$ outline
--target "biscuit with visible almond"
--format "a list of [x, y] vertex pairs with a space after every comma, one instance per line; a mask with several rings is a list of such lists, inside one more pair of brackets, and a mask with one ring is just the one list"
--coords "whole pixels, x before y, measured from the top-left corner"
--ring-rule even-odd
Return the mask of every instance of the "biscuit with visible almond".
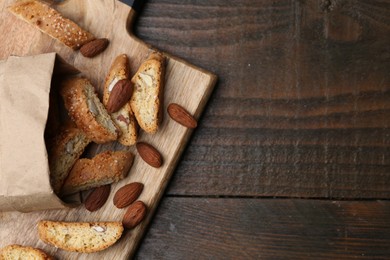
[[53, 139], [48, 142], [48, 152], [50, 175], [50, 179], [52, 187], [55, 193], [59, 194], [60, 191], [63, 184], [74, 164], [84, 151], [87, 146], [91, 141], [87, 137], [83, 131], [77, 128], [72, 124], [68, 124], [63, 126], [61, 130], [57, 136]]
[[38, 228], [39, 238], [44, 242], [67, 251], [70, 251], [84, 253], [91, 253], [101, 251], [111, 246], [117, 242], [123, 233], [123, 227], [121, 222], [60, 222], [43, 220], [38, 223]]
[[67, 110], [70, 117], [77, 127], [84, 131], [88, 138], [99, 144], [117, 140], [118, 136], [119, 130], [111, 118], [104, 106], [100, 101], [93, 86], [88, 79], [75, 77], [74, 78], [70, 78], [62, 82], [60, 90], [61, 95], [63, 98], [65, 107]]
[[[121, 131], [118, 141], [122, 144], [128, 146], [135, 144], [138, 136], [138, 126], [130, 105], [130, 102], [128, 102], [118, 111], [110, 114], [112, 119]], [[111, 91], [114, 87], [118, 81], [125, 79], [129, 79], [130, 75], [130, 71], [128, 57], [124, 54], [120, 54], [114, 61], [110, 69], [105, 81], [103, 96], [103, 104], [107, 107]]]
[[143, 62], [135, 75], [133, 76], [132, 81], [134, 85], [134, 91], [130, 103], [132, 110], [140, 127], [147, 133], [156, 133], [162, 120], [163, 112], [163, 95], [164, 87], [165, 65], [165, 57], [160, 53], [154, 52], [149, 56], [147, 60]]

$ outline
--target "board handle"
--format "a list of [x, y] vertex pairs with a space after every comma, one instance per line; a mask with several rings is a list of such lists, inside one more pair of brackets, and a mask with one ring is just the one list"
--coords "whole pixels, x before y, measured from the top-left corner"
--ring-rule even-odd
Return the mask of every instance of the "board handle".
[[133, 9], [137, 14], [142, 10], [145, 0], [118, 0], [121, 2], [127, 5]]

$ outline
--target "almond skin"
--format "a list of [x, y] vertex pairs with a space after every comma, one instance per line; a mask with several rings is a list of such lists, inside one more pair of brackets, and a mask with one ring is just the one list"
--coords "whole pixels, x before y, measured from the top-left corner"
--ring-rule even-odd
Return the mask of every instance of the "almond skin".
[[109, 113], [113, 113], [118, 111], [121, 108], [128, 102], [132, 95], [133, 91], [133, 85], [131, 81], [127, 79], [122, 79], [117, 82], [113, 88], [110, 94], [107, 104], [106, 108]]
[[131, 229], [135, 227], [145, 218], [147, 209], [145, 204], [141, 201], [137, 201], [130, 205], [125, 214], [123, 218], [122, 223], [125, 228]]
[[89, 194], [85, 201], [85, 207], [88, 211], [92, 212], [97, 210], [101, 208], [104, 205], [108, 198], [111, 190], [111, 185], [106, 185], [95, 188], [90, 194]]
[[105, 38], [99, 38], [101, 39], [96, 39], [86, 43], [80, 49], [81, 54], [85, 57], [91, 58], [99, 54], [104, 51], [107, 47], [109, 43], [109, 40]]
[[151, 145], [147, 143], [143, 142], [138, 142], [136, 145], [137, 150], [142, 159], [151, 166], [157, 168], [161, 167], [161, 166], [163, 162], [162, 157], [159, 151]]
[[122, 187], [118, 190], [114, 196], [113, 201], [114, 205], [118, 208], [123, 208], [129, 205], [135, 201], [139, 196], [142, 192], [144, 185], [141, 183], [137, 182], [133, 182]]
[[175, 103], [172, 103], [168, 105], [167, 111], [170, 117], [175, 121], [184, 126], [188, 128], [192, 128], [192, 129], [197, 127], [197, 122], [193, 116], [186, 110], [181, 106]]

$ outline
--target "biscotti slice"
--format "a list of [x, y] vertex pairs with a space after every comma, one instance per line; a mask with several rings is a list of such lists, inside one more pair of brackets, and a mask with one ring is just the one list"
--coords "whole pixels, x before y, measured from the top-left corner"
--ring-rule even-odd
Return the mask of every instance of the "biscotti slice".
[[103, 250], [109, 247], [119, 240], [123, 232], [123, 227], [121, 222], [59, 222], [42, 220], [38, 224], [38, 228], [39, 238], [43, 241], [56, 247], [69, 251], [73, 251], [83, 253], [91, 253]]
[[59, 193], [64, 182], [74, 164], [84, 151], [86, 147], [91, 141], [87, 137], [83, 131], [75, 127], [74, 125], [68, 124], [62, 128], [59, 134], [52, 140], [48, 142], [49, 167], [50, 171], [50, 179], [53, 190], [58, 194]]
[[153, 133], [157, 132], [160, 123], [162, 119], [163, 111], [162, 112], [163, 100], [164, 77], [165, 73], [165, 59], [163, 55], [155, 52], [150, 55], [147, 60], [143, 62], [135, 75], [133, 76], [132, 81], [134, 85], [134, 91], [130, 102], [132, 110], [140, 127], [147, 133]]
[[[118, 112], [111, 113], [111, 117], [115, 123], [120, 129], [121, 133], [118, 140], [121, 144], [128, 146], [132, 145], [136, 143], [138, 132], [137, 134], [138, 127], [133, 113], [130, 106], [128, 101]], [[103, 103], [106, 107], [112, 90], [117, 82], [124, 79], [129, 79], [130, 71], [128, 57], [124, 54], [120, 54], [114, 61], [106, 78], [104, 87], [103, 98]]]
[[100, 101], [96, 93], [94, 88], [88, 79], [74, 77], [76, 78], [70, 78], [62, 82], [60, 92], [63, 98], [65, 107], [67, 110], [70, 117], [80, 129], [86, 133], [87, 137], [96, 143], [104, 143], [116, 140], [118, 136], [119, 131], [101, 102]]
[[37, 0], [22, 0], [7, 8], [10, 12], [19, 18], [27, 22], [53, 38], [58, 40], [67, 46], [73, 49], [78, 49], [84, 44], [95, 39], [94, 35], [82, 28], [72, 21], [64, 17], [57, 11], [45, 3]]
[[65, 196], [71, 194], [119, 181], [126, 177], [133, 163], [133, 159], [134, 157], [132, 153], [127, 151], [107, 151], [101, 153], [90, 159], [85, 158], [77, 160], [63, 186], [61, 194]]
[[0, 260], [53, 260], [54, 258], [49, 255], [42, 250], [41, 249], [25, 246], [14, 244], [15, 245], [10, 245], [5, 247], [0, 250]]

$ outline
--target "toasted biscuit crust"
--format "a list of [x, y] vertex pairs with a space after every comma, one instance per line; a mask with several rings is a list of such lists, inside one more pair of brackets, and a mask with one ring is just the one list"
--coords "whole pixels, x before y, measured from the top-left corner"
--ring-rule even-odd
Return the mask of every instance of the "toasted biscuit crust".
[[114, 141], [117, 139], [119, 131], [97, 96], [94, 88], [88, 80], [84, 78], [71, 78], [66, 80], [62, 83], [60, 92], [63, 98], [65, 106], [70, 117], [80, 129], [84, 131], [88, 138], [97, 143], [105, 143], [110, 141]]
[[37, 0], [23, 0], [7, 8], [9, 11], [19, 18], [27, 22], [53, 38], [58, 40], [72, 49], [78, 49], [84, 44], [95, 39], [94, 35], [83, 29], [72, 21], [62, 16], [59, 12], [52, 8], [47, 4]]
[[42, 250], [38, 248], [36, 248], [14, 244], [15, 245], [9, 245], [1, 249], [0, 254], [0, 260], [7, 260], [24, 259], [45, 260], [51, 260], [55, 259]]
[[[113, 120], [118, 127], [121, 131], [118, 141], [122, 144], [128, 146], [135, 144], [138, 136], [138, 126], [135, 118], [130, 106], [130, 103], [126, 103], [119, 111], [110, 114]], [[106, 106], [108, 102], [111, 91], [115, 84], [120, 80], [125, 79], [129, 79], [130, 71], [128, 57], [124, 54], [120, 54], [114, 61], [110, 69], [105, 81], [103, 96], [103, 104]]]
[[140, 127], [147, 133], [156, 133], [162, 120], [163, 112], [163, 96], [164, 86], [165, 64], [165, 58], [161, 53], [154, 52], [149, 56], [147, 60], [143, 62], [135, 75], [133, 76], [132, 81], [134, 84], [134, 92], [130, 102], [132, 111], [133, 111]]
[[91, 159], [85, 159], [85, 158], [77, 160], [64, 184], [62, 188], [62, 194], [66, 195], [93, 188], [119, 181], [127, 176], [132, 165], [134, 156], [131, 152], [123, 151], [107, 151], [97, 155]]
[[51, 140], [48, 148], [50, 175], [51, 184], [53, 189], [57, 194], [60, 192], [61, 188], [71, 169], [74, 164], [84, 151], [86, 147], [90, 142], [90, 139], [88, 139], [84, 132], [73, 125], [70, 124], [63, 127], [58, 135], [52, 140]]
[[43, 241], [64, 250], [85, 253], [91, 253], [103, 250], [114, 244], [121, 236], [123, 232], [123, 227], [121, 222], [59, 222], [43, 220], [38, 223], [38, 228], [39, 238]]

